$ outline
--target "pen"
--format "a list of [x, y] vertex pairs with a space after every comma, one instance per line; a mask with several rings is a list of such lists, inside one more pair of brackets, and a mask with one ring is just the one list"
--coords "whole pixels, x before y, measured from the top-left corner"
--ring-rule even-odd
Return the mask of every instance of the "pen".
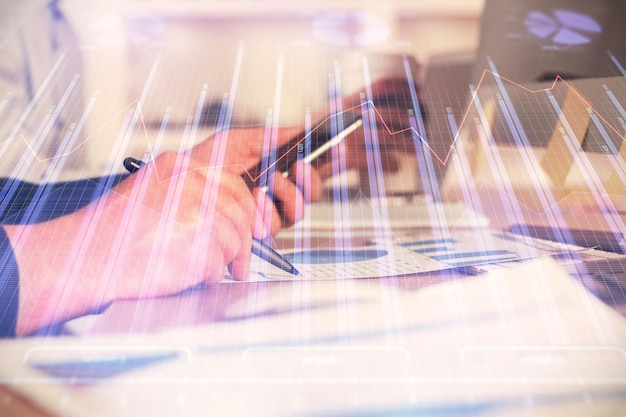
[[337, 145], [342, 142], [344, 138], [358, 129], [363, 123], [362, 119], [359, 118], [335, 136], [312, 152], [303, 159], [303, 163], [309, 163], [311, 162], [329, 149]]
[[[290, 263], [276, 251], [262, 241], [254, 238], [252, 240], [252, 253], [265, 261], [278, 268], [293, 275], [300, 275], [299, 271]], [[124, 167], [131, 173], [133, 173], [137, 171], [145, 165], [145, 162], [132, 157], [126, 157], [123, 162]]]
[[[310, 163], [331, 148], [339, 144], [350, 134], [357, 130], [363, 123], [362, 119], [359, 118], [353, 122], [347, 127], [329, 140], [324, 143], [308, 155], [302, 159], [304, 163]], [[123, 164], [127, 171], [131, 173], [135, 172], [146, 164], [142, 161], [132, 157], [128, 157], [124, 159]], [[288, 170], [290, 161], [286, 163], [282, 163], [283, 168], [282, 173], [283, 177], [287, 178], [289, 174]], [[243, 176], [251, 189], [256, 185], [257, 180], [252, 180], [246, 176]], [[288, 150], [296, 145], [291, 143], [287, 145], [289, 149], [283, 150], [282, 158], [286, 158]]]
[[273, 249], [268, 245], [259, 239], [253, 238], [252, 241], [252, 253], [274, 266], [279, 268], [284, 271], [296, 276], [300, 275], [299, 271], [289, 262], [280, 254]]
[[132, 157], [128, 157], [124, 159], [123, 164], [126, 170], [130, 173], [134, 173], [144, 166], [145, 162], [142, 161]]
[[[337, 145], [343, 141], [343, 139], [360, 127], [363, 123], [362, 119], [358, 119], [336, 135], [319, 147], [306, 156], [302, 159], [305, 164], [311, 163], [311, 162], [331, 148]], [[288, 166], [282, 171], [282, 176], [286, 179], [289, 175]], [[262, 191], [267, 192], [269, 187], [263, 186], [261, 189]]]
[[[329, 127], [324, 124], [315, 129], [308, 135], [303, 138], [299, 137], [282, 146], [276, 150], [277, 159], [271, 167], [264, 166], [263, 162], [248, 170], [247, 174], [242, 175], [250, 190], [259, 186], [260, 180], [264, 173], [270, 170], [281, 173], [283, 177], [287, 178], [289, 174], [289, 169], [296, 160], [292, 153], [302, 153], [305, 147], [303, 141], [309, 141], [312, 149], [311, 153], [305, 156], [302, 161], [307, 164], [311, 162], [333, 147], [339, 144], [349, 135], [363, 125], [363, 121], [360, 117], [354, 118], [350, 118], [346, 115], [348, 126], [334, 136], [329, 138]], [[263, 186], [262, 190], [267, 191], [267, 187]]]

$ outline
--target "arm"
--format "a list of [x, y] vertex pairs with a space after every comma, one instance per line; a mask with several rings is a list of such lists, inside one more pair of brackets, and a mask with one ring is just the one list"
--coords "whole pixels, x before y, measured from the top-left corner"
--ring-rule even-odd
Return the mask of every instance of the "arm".
[[[5, 229], [13, 247], [20, 272], [19, 310], [16, 327], [16, 335], [26, 335], [42, 327], [88, 313], [94, 309], [116, 300], [156, 297], [176, 293], [203, 281], [216, 284], [222, 277], [227, 264], [235, 277], [242, 279], [247, 276], [250, 256], [250, 242], [256, 215], [251, 196], [238, 175], [220, 171], [202, 173], [197, 170], [184, 176], [173, 177], [174, 168], [183, 161], [175, 154], [164, 154], [140, 173], [132, 176], [97, 201], [71, 214], [45, 222], [29, 225], [6, 225]], [[196, 197], [203, 194], [208, 183], [206, 200]], [[178, 202], [170, 198], [181, 191]]]
[[16, 327], [18, 311], [19, 289], [19, 274], [16, 260], [8, 238], [3, 228], [0, 227], [0, 338], [13, 337], [16, 333]]
[[[45, 326], [85, 314], [113, 301], [163, 296], [178, 293], [200, 282], [215, 283], [222, 279], [226, 266], [237, 280], [248, 277], [252, 235], [262, 239], [269, 232], [278, 232], [285, 222], [296, 221], [316, 185], [315, 171], [310, 171], [308, 176], [300, 175], [297, 185], [279, 175], [271, 181], [273, 195], [285, 203], [287, 216], [277, 219], [278, 212], [266, 195], [257, 189], [250, 193], [241, 176], [246, 168], [257, 163], [260, 154], [254, 151], [255, 143], [263, 138], [263, 130], [258, 132], [232, 131], [221, 161], [210, 163], [218, 140], [209, 140], [187, 153], [164, 153], [93, 202], [70, 214], [34, 224], [5, 226], [19, 269], [19, 307], [15, 329], [17, 335], [25, 335]], [[288, 139], [289, 131], [281, 131], [277, 145]]]
[[129, 174], [122, 174], [105, 177], [55, 183], [37, 184], [10, 178], [0, 179], [0, 224], [28, 224], [37, 223], [54, 219], [58, 217], [72, 213], [89, 204], [125, 179]]

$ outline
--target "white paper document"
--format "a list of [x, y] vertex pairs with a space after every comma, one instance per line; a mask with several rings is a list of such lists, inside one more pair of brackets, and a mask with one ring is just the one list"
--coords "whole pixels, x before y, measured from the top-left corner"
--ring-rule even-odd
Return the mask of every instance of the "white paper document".
[[393, 277], [456, 269], [468, 272], [470, 268], [493, 264], [516, 262], [539, 257], [579, 251], [583, 248], [550, 242], [496, 230], [485, 229], [460, 228], [446, 232], [426, 229], [385, 232], [371, 230], [355, 236], [341, 231], [317, 232], [314, 239], [305, 239], [280, 237], [281, 253], [302, 274], [296, 277], [275, 267], [256, 257], [252, 259], [250, 279], [254, 281], [273, 280], [310, 280]]
[[518, 267], [432, 286], [413, 293], [385, 285], [385, 281], [311, 281], [262, 286], [230, 307], [224, 323], [185, 327], [160, 333], [5, 340], [0, 343], [0, 381], [51, 413], [66, 416], [165, 416], [178, 415], [346, 417], [369, 416], [537, 416], [572, 415], [615, 416], [626, 407], [626, 321], [584, 289], [552, 260], [543, 259], [522, 263]]

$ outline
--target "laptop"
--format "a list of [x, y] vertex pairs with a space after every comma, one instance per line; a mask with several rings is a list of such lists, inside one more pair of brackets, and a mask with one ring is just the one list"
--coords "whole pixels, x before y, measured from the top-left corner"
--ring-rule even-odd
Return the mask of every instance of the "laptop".
[[577, 0], [486, 0], [481, 25], [481, 35], [472, 77], [475, 83], [481, 77], [484, 70], [490, 70], [522, 84], [545, 81], [552, 82], [557, 75], [566, 79], [624, 76], [626, 36], [626, 25], [622, 22], [626, 12], [626, 2], [619, 0], [601, 0], [597, 1]]
[[[430, 62], [424, 78], [423, 101], [428, 113], [429, 142], [433, 151], [438, 184], [444, 183], [448, 167], [448, 161], [455, 148], [455, 142], [477, 136], [473, 117], [489, 117], [491, 142], [499, 145], [528, 146], [548, 149], [556, 130], [565, 123], [580, 138], [578, 144], [589, 156], [602, 181], [606, 180], [612, 167], [603, 162], [603, 154], [619, 154], [626, 129], [626, 100], [620, 99], [626, 95], [626, 27], [620, 17], [626, 15], [626, 2], [610, 0], [595, 1], [535, 0], [485, 0], [479, 44], [475, 54], [437, 57]], [[563, 167], [563, 176], [570, 172]], [[477, 113], [477, 104], [483, 115]]]

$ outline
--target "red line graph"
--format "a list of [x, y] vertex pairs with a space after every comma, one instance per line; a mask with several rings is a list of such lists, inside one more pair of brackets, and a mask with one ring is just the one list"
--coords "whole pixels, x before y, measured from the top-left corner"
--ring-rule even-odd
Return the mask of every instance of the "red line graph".
[[[595, 110], [589, 101], [564, 79], [559, 75], [556, 76], [550, 87], [547, 88], [533, 89], [528, 88], [523, 85], [491, 71], [489, 70], [484, 70], [468, 105], [465, 111], [453, 140], [452, 145], [456, 142], [460, 133], [463, 129], [463, 127], [471, 110], [473, 100], [478, 94], [486, 76], [489, 74], [502, 80], [526, 92], [534, 94], [554, 90], [559, 82], [568, 88], [585, 106], [589, 107], [600, 120], [615, 134], [625, 140], [622, 134], [600, 114]], [[443, 160], [437, 157], [431, 148], [432, 153], [444, 166], [447, 162], [452, 152], [450, 150]]]
[[[281, 155], [265, 170], [255, 177], [249, 171], [244, 169], [244, 173], [251, 181], [255, 182], [276, 164], [284, 158], [288, 157], [288, 153], [306, 140], [332, 118], [359, 109], [363, 110], [363, 106], [367, 106], [374, 111], [377, 126], [382, 127], [390, 137], [411, 131], [415, 141], [420, 140], [441, 165], [446, 166], [453, 151], [453, 146], [459, 138], [460, 134], [464, 127], [470, 114], [475, 99], [479, 93], [487, 76], [490, 75], [499, 79], [528, 93], [539, 93], [549, 90], [553, 90], [560, 83], [567, 87], [585, 106], [589, 107], [607, 128], [624, 140], [623, 135], [599, 113], [594, 110], [590, 102], [565, 80], [557, 75], [549, 88], [530, 89], [505, 77], [486, 69], [484, 70], [468, 103], [456, 132], [454, 133], [452, 142], [444, 158], [440, 158], [425, 138], [413, 127], [409, 127], [397, 130], [392, 130], [372, 100], [353, 106], [336, 114], [329, 116], [322, 120], [308, 133], [290, 147], [287, 153]], [[135, 100], [116, 115], [113, 119], [91, 134], [67, 152], [42, 159], [22, 134], [1, 142], [0, 147], [14, 140], [21, 140], [37, 161], [41, 163], [68, 156], [87, 144], [91, 140], [103, 129], [115, 119], [132, 110], [137, 113], [148, 147], [151, 150], [154, 143], [150, 141], [148, 131], [143, 114], [137, 100]], [[149, 151], [150, 159], [154, 160], [155, 155]], [[212, 168], [224, 168], [229, 166], [216, 166]], [[185, 171], [178, 174], [179, 176], [191, 171]], [[216, 132], [217, 136], [224, 130]], [[361, 128], [368, 129], [365, 125]]]

